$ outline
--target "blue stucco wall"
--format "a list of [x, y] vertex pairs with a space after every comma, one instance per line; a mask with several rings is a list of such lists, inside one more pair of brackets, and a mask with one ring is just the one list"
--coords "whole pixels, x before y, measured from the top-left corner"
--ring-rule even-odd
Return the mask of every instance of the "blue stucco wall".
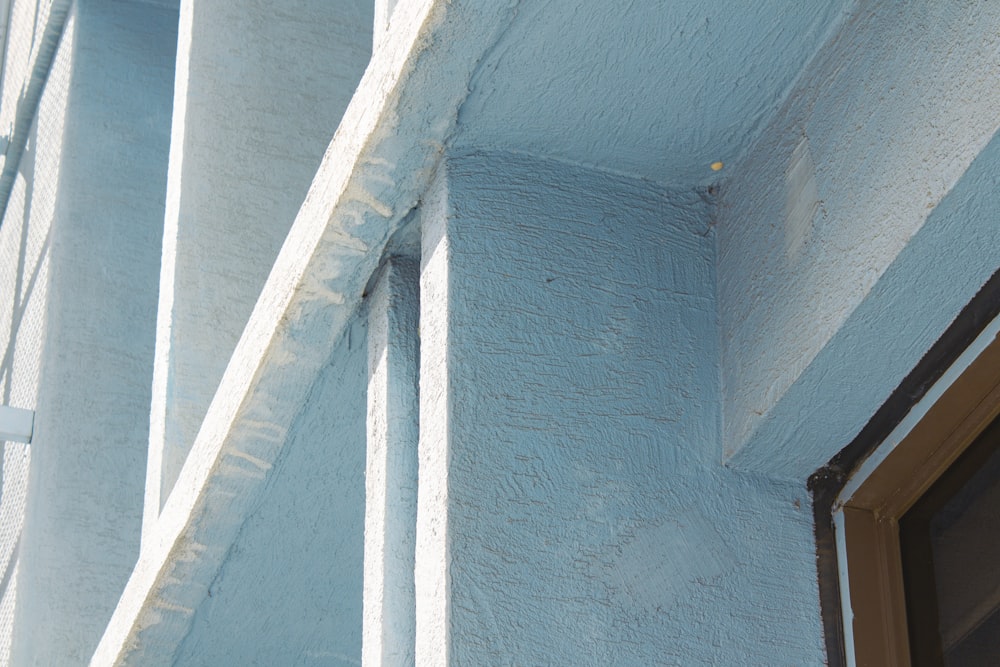
[[[874, 289], [890, 266], [926, 224], [1000, 126], [994, 110], [1000, 99], [995, 82], [1000, 33], [1000, 6], [989, 3], [960, 5], [923, 0], [905, 5], [859, 0], [838, 34], [816, 56], [748, 153], [724, 173], [717, 213], [724, 431], [724, 455], [738, 465], [801, 479], [842, 448], [867, 417], [857, 412], [848, 426], [827, 432], [809, 427], [809, 420], [827, 404], [821, 394], [799, 395], [796, 384]], [[897, 368], [890, 373], [879, 353], [863, 362], [876, 371], [880, 395], [867, 394], [863, 411], [870, 415], [901, 377]], [[891, 312], [903, 328], [925, 327], [920, 302], [938, 302], [937, 289], [930, 293], [911, 292], [909, 304]], [[826, 395], [838, 395], [854, 384], [873, 387], [870, 377], [841, 375], [834, 366], [815, 366], [820, 376], [828, 371]], [[903, 366], [911, 367], [925, 348], [916, 342]], [[959, 274], [970, 268], [963, 261], [955, 266], [935, 262], [929, 269], [944, 267]], [[939, 274], [941, 291], [958, 276]], [[868, 333], [859, 331], [859, 353], [869, 344]]]
[[[446, 307], [436, 316], [445, 319], [447, 383], [442, 392], [443, 412], [421, 409], [421, 456], [443, 441], [447, 463], [446, 543], [449, 595], [441, 614], [448, 625], [449, 664], [817, 664], [823, 660], [809, 503], [804, 487], [739, 473], [719, 467], [720, 401], [714, 272], [715, 250], [708, 205], [692, 190], [673, 191], [645, 182], [534, 158], [498, 153], [477, 153], [449, 158], [435, 187], [439, 204], [424, 211], [424, 281], [446, 275]], [[440, 324], [422, 319], [422, 355], [442, 340], [426, 337]], [[444, 664], [418, 649], [418, 664]]]
[[[919, 230], [886, 268], [865, 298], [851, 313], [760, 426], [754, 438], [730, 462], [734, 466], [792, 479], [803, 479], [847, 445], [994, 272], [1000, 269], [1000, 134], [982, 150], [952, 190], [934, 207]], [[799, 313], [803, 326], [807, 326], [808, 314]]]
[[472, 150], [485, 148], [527, 152], [641, 177], [670, 185], [705, 183], [720, 177], [708, 167], [714, 161], [733, 162], [757, 140], [762, 128], [817, 49], [839, 25], [852, 0], [828, 0], [821, 2], [717, 0], [713, 2], [648, 2], [623, 5], [603, 0], [575, 0], [569, 3], [517, 3], [515, 17], [499, 41], [487, 52], [470, 85], [470, 95], [461, 108], [455, 145]]
[[333, 350], [328, 364], [317, 379], [258, 500], [243, 525], [205, 599], [195, 612], [190, 632], [178, 649], [173, 665], [359, 665], [361, 657], [365, 479], [365, 428], [367, 373], [367, 337], [364, 317], [355, 320]]
[[[404, 98], [398, 110], [448, 129], [437, 177], [413, 216], [422, 227], [419, 575], [441, 588], [424, 598], [417, 592], [417, 664], [822, 664], [824, 659], [807, 477], [848, 442], [1000, 263], [1000, 138], [993, 75], [980, 53], [996, 46], [999, 9], [983, 4], [965, 12], [931, 0], [901, 8], [863, 0], [804, 8], [770, 38], [796, 33], [780, 70], [767, 70], [765, 45], [757, 64], [781, 94], [748, 86], [741, 105], [693, 76], [675, 94], [670, 69], [627, 69], [651, 61], [643, 49], [593, 48], [587, 55], [616, 79], [622, 107], [642, 96], [643, 123], [628, 123], [598, 96], [574, 107], [594, 72], [563, 51], [556, 83], [524, 75], [575, 25], [603, 35], [596, 9], [565, 24], [532, 22], [547, 6], [525, 7], [471, 82], [468, 102], [451, 119], [421, 111], [424, 99]], [[44, 334], [51, 351], [14, 351], [5, 400], [38, 395], [31, 523], [24, 544], [21, 662], [83, 662], [99, 636], [138, 551], [160, 230], [163, 220], [176, 12], [153, 4], [89, 0], [72, 16], [82, 42], [68, 39], [38, 121], [67, 125], [34, 133], [1, 235], [17, 229], [25, 240], [25, 265], [46, 266], [43, 230], [52, 224], [51, 277], [37, 288], [54, 306]], [[198, 522], [168, 557], [164, 588], [185, 589], [150, 599], [140, 629], [155, 638], [130, 657], [145, 664], [357, 665], [362, 658], [368, 325], [363, 305], [335, 346], [319, 334], [268, 352], [280, 382], [249, 385], [257, 411], [237, 415], [237, 429], [267, 431], [268, 461], [255, 448], [228, 450]], [[350, 52], [353, 73], [336, 87], [338, 106], [279, 95], [283, 107], [229, 109], [244, 94], [254, 102], [275, 94], [270, 81], [301, 93], [316, 71], [298, 62], [330, 39], [323, 23], [296, 16], [296, 28], [214, 4], [194, 24], [197, 40], [232, 69], [221, 91], [209, 57], [192, 83], [189, 131], [172, 138], [193, 170], [177, 174], [180, 309], [191, 308], [160, 351], [183, 371], [158, 387], [185, 416], [176, 423], [166, 491], [179, 467], [332, 128], [367, 60], [369, 5], [359, 0], [340, 47]], [[311, 319], [312, 334], [364, 277], [325, 279], [321, 269], [294, 278], [315, 302], [284, 317]], [[713, 61], [713, 49], [749, 34], [737, 18], [718, 31], [699, 26], [679, 43], [701, 43], [706, 73], [727, 81], [740, 47]], [[346, 235], [321, 247], [330, 276], [362, 252], [373, 267], [380, 249]], [[366, 206], [425, 173], [392, 165], [374, 192], [356, 189]], [[282, 52], [242, 85], [256, 37], [275, 26], [270, 45]], [[268, 419], [291, 402], [289, 388], [313, 386], [287, 435]], [[846, 22], [796, 81], [797, 61], [805, 61], [831, 22]], [[635, 20], [656, 48], [674, 28]], [[647, 74], [666, 77], [656, 92], [671, 114], [640, 86]], [[330, 359], [317, 378], [290, 357]], [[422, 58], [456, 48], [448, 39], [426, 45]], [[229, 492], [250, 478], [264, 486], [261, 494]], [[20, 239], [0, 237], [0, 252], [17, 253]], [[622, 23], [607, 31], [621, 42], [633, 34]], [[956, 34], [983, 47], [951, 50]], [[308, 22], [310, 43], [286, 39]], [[516, 152], [540, 148], [566, 162]], [[472, 67], [459, 48], [450, 67]], [[710, 176], [710, 160], [725, 158], [726, 168]], [[225, 23], [233, 43], [212, 39]], [[267, 123], [232, 122], [235, 111]]]

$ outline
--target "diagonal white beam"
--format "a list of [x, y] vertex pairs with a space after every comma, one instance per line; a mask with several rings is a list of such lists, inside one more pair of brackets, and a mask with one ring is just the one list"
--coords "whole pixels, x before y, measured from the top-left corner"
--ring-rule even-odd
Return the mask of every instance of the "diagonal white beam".
[[91, 665], [134, 664], [150, 665], [171, 655], [190, 627], [192, 617], [267, 476], [233, 476], [226, 460], [252, 461], [267, 472], [282, 449], [290, 423], [301, 408], [312, 383], [361, 298], [364, 285], [376, 267], [388, 239], [428, 184], [443, 145], [454, 129], [457, 114], [479, 60], [510, 24], [516, 3], [479, 0], [413, 0], [396, 6], [386, 45], [375, 54], [341, 122], [230, 361], [176, 485], [142, 551], [140, 558], [92, 661]]

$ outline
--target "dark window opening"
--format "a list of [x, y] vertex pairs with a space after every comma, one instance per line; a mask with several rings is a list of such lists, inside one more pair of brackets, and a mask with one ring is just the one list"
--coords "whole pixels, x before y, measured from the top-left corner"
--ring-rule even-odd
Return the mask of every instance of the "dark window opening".
[[993, 422], [959, 458], [899, 520], [900, 542], [912, 665], [916, 667], [967, 667], [995, 665], [1000, 658], [1000, 445], [1000, 424], [1000, 420]]

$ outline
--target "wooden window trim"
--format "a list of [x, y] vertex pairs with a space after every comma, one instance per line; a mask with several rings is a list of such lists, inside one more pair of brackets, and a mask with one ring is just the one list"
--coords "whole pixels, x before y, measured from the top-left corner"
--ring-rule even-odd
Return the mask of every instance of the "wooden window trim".
[[903, 563], [903, 574], [907, 592], [907, 609], [911, 656], [914, 667], [935, 667], [943, 664], [946, 651], [971, 632], [995, 610], [1000, 606], [1000, 589], [980, 589], [978, 604], [965, 609], [960, 618], [951, 613], [946, 628], [941, 628], [938, 605], [938, 573], [935, 568], [931, 527], [935, 516], [954, 500], [997, 454], [997, 445], [1000, 441], [1000, 418], [993, 420], [964, 451], [961, 455], [914, 504], [899, 521], [899, 537]]
[[851, 477], [871, 455], [914, 410], [915, 406], [931, 393], [945, 374], [968, 349], [991, 322], [1000, 317], [1000, 269], [991, 277], [887, 399], [876, 411], [854, 439], [809, 478], [808, 487], [812, 495], [817, 559], [817, 574], [823, 632], [829, 667], [844, 667], [855, 664], [853, 652], [848, 663], [842, 608], [841, 587], [841, 563], [846, 562], [846, 554], [839, 554], [832, 508]]
[[994, 319], [902, 420], [883, 442], [860, 464], [839, 493], [832, 506], [839, 565], [841, 607], [847, 665], [911, 665], [898, 526], [901, 517], [1000, 414], [1000, 320]]

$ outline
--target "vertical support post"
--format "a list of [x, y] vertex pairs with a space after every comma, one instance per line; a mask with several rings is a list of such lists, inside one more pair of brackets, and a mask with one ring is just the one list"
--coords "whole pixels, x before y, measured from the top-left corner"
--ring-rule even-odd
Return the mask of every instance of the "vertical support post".
[[419, 490], [418, 495], [415, 571], [415, 586], [417, 625], [415, 663], [418, 667], [447, 666], [449, 659], [448, 513], [448, 457], [450, 432], [448, 426], [448, 368], [449, 258], [447, 230], [448, 190], [444, 164], [438, 178], [429, 191], [421, 218], [420, 328], [421, 347], [420, 382]]
[[[164, 3], [73, 2], [39, 104], [5, 223], [42, 236], [21, 264], [25, 320], [12, 341], [17, 351], [11, 404], [34, 406], [29, 464], [23, 530], [8, 582], [14, 591], [11, 656], [0, 655], [2, 664], [27, 665], [83, 664], [93, 652], [117, 604], [139, 555], [143, 488], [160, 256], [178, 14]], [[26, 367], [21, 353], [34, 348], [36, 356]], [[3, 488], [4, 506], [15, 489]], [[33, 311], [44, 324], [32, 329]]]
[[372, 0], [306, 0], [278, 17], [271, 6], [214, 0], [181, 1], [155, 355], [144, 534], [148, 536], [177, 479], [234, 350], [334, 132], [370, 59]]
[[418, 268], [413, 260], [392, 258], [383, 266], [370, 302], [369, 318], [365, 545], [362, 662], [366, 667], [412, 665], [415, 640], [414, 568], [417, 489], [418, 392], [417, 383], [419, 351], [418, 328]]

